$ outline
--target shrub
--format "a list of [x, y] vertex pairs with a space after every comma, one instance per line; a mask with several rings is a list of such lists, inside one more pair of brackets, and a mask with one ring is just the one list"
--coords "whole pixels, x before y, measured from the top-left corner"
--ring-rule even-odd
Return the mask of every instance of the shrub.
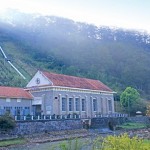
[[62, 142], [61, 143], [57, 145], [52, 147], [52, 148], [49, 149], [52, 150], [81, 150], [85, 143], [83, 143], [80, 141], [78, 140], [80, 139], [75, 138], [77, 139], [70, 139], [66, 141]]
[[127, 134], [122, 134], [124, 135], [116, 136], [110, 136], [106, 137], [102, 143], [102, 145], [101, 150], [113, 150], [111, 149], [118, 150], [148, 150], [150, 149], [150, 145], [145, 145], [142, 139], [140, 139], [137, 137], [130, 138]]
[[14, 119], [10, 116], [11, 115], [7, 113], [5, 114], [4, 115], [0, 117], [0, 131], [7, 131], [11, 129], [14, 129], [16, 125], [16, 123]]

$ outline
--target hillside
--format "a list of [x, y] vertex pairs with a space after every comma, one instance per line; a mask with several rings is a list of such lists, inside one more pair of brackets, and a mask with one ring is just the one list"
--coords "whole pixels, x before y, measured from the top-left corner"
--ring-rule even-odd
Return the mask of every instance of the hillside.
[[6, 62], [4, 66], [4, 60], [0, 53], [0, 85], [4, 85], [25, 86], [28, 81], [38, 69], [54, 71], [55, 72], [78, 76], [91, 78], [100, 80], [111, 87], [114, 90], [120, 92], [125, 89], [126, 86], [131, 86], [139, 90], [139, 91], [146, 99], [150, 98], [150, 66], [149, 68], [150, 60], [150, 35], [144, 32], [133, 31], [122, 29], [103, 27], [99, 27], [62, 18], [51, 16], [42, 16], [35, 14], [26, 14], [12, 10], [3, 15], [0, 16], [0, 44], [12, 61], [28, 79], [24, 81], [9, 67]]

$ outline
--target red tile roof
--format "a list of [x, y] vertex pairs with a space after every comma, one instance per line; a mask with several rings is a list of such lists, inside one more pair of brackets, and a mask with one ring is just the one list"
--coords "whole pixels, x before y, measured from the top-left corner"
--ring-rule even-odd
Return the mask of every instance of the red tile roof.
[[23, 89], [23, 88], [9, 87], [0, 86], [0, 98], [19, 98], [28, 99], [32, 99], [32, 98], [31, 94]]
[[98, 80], [89, 79], [85, 78], [78, 77], [65, 75], [52, 73], [46, 72], [42, 72], [53, 84], [55, 86], [61, 86], [66, 87], [79, 88], [86, 89], [95, 90], [106, 91], [113, 92], [109, 87], [105, 85], [101, 82]]

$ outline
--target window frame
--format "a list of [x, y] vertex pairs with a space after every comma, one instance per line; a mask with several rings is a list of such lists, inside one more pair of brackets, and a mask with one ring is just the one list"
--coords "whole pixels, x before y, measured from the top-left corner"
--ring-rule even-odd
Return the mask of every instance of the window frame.
[[108, 111], [111, 112], [112, 112], [112, 100], [110, 99], [108, 99]]
[[[63, 111], [67, 111], [67, 98], [66, 97], [62, 97], [61, 99], [62, 103], [61, 110]], [[66, 101], [63, 101], [64, 100]], [[64, 104], [64, 102], [65, 102], [65, 103]]]
[[69, 104], [68, 108], [69, 106], [69, 111], [72, 112], [73, 110], [73, 97], [69, 97]]
[[87, 99], [83, 98], [81, 100], [81, 104], [82, 108], [81, 106], [81, 111], [84, 112], [86, 111], [86, 100]]
[[98, 106], [97, 108], [98, 101], [97, 103], [97, 98], [93, 98], [92, 103], [93, 101], [93, 110], [94, 112], [98, 111]]
[[81, 98], [77, 97], [75, 99], [75, 111], [80, 111], [80, 99]]

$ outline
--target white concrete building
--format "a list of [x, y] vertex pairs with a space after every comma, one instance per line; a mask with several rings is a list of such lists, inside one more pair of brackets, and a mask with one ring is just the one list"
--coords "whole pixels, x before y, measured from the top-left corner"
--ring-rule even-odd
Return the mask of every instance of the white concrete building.
[[101, 82], [97, 80], [94, 80], [90, 79], [71, 76], [65, 75], [46, 72], [40, 71], [38, 71], [26, 86], [26, 90], [30, 92], [31, 93], [33, 97], [32, 104], [33, 115], [42, 115], [40, 114], [47, 115], [67, 115], [72, 114], [70, 115], [76, 114], [81, 116], [82, 118], [93, 117], [96, 115], [114, 113], [114, 96], [112, 95], [116, 92], [114, 92], [108, 87]]

